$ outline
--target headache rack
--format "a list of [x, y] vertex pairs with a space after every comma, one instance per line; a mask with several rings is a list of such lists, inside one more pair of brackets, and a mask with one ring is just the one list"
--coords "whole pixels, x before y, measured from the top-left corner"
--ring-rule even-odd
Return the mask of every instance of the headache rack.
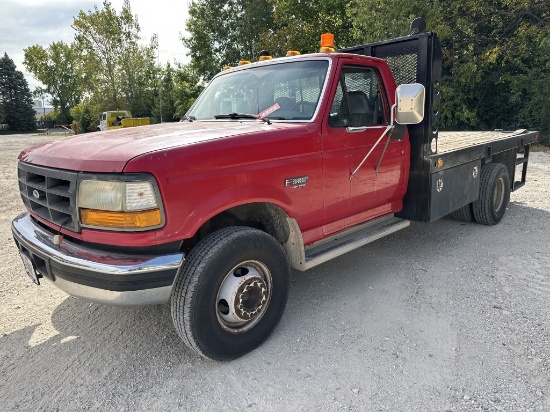
[[411, 155], [410, 174], [407, 193], [404, 199], [404, 207], [399, 217], [417, 221], [427, 221], [434, 220], [430, 212], [430, 194], [431, 190], [430, 177], [430, 156], [437, 153], [439, 126], [439, 111], [441, 95], [442, 56], [438, 39], [435, 33], [427, 32], [375, 43], [367, 44], [339, 50], [339, 52], [350, 53], [381, 58], [386, 60], [398, 85], [402, 84], [419, 83], [425, 86], [426, 92], [424, 120], [420, 124], [408, 126], [411, 149]]

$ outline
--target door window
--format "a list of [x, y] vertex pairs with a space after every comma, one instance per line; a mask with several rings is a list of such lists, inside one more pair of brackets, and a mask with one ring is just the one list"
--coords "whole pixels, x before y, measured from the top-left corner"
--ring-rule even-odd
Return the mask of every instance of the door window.
[[331, 107], [329, 119], [329, 125], [332, 127], [358, 127], [382, 124], [387, 124], [386, 113], [384, 106], [384, 100], [377, 74], [372, 68], [352, 67], [343, 67], [337, 89]]

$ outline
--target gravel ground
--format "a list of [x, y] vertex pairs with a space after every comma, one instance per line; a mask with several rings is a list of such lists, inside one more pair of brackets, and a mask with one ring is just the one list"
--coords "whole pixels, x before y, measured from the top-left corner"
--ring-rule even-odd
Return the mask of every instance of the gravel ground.
[[446, 218], [432, 224], [412, 224], [409, 228], [304, 273], [294, 272], [289, 302], [280, 325], [264, 345], [247, 356], [226, 364], [207, 361], [192, 354], [179, 340], [172, 326], [169, 306], [130, 308], [102, 306], [71, 298], [48, 283], [37, 287], [27, 278], [11, 236], [10, 222], [23, 208], [17, 192], [16, 158], [21, 149], [51, 136], [1, 136], [0, 182], [5, 189], [0, 201], [0, 254], [5, 257], [0, 266], [0, 409], [7, 411], [22, 410], [69, 410], [310, 411], [550, 411], [550, 258], [547, 250], [550, 239], [550, 154], [532, 153], [527, 185], [513, 195], [505, 219], [495, 227], [466, 224]]

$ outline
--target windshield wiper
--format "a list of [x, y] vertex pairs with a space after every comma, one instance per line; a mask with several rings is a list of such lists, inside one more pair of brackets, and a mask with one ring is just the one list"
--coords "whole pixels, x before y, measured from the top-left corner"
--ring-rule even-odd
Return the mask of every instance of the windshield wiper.
[[233, 113], [216, 115], [213, 117], [216, 119], [254, 119], [261, 120], [267, 124], [271, 124], [270, 120], [267, 118], [260, 118], [258, 115], [242, 113], [237, 113]]
[[197, 117], [193, 116], [184, 115], [183, 119], [182, 120], [184, 119], [189, 122], [192, 122], [197, 119], [195, 118]]

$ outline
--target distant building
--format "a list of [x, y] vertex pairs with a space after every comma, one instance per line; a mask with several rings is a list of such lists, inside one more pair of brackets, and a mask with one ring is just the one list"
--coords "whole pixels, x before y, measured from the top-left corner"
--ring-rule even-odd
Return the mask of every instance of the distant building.
[[33, 107], [36, 113], [35, 116], [37, 120], [42, 116], [53, 111], [55, 109], [52, 107], [48, 107], [44, 105], [42, 100], [37, 99], [33, 101], [34, 103]]

